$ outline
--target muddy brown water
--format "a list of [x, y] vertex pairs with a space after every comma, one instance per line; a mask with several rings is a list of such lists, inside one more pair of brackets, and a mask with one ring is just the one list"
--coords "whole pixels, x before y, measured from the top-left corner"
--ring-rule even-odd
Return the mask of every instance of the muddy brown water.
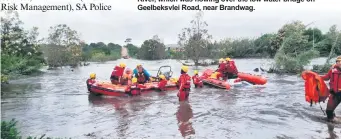
[[[86, 88], [85, 81], [91, 71], [97, 73], [97, 79], [108, 80], [113, 66], [120, 61], [126, 61], [128, 68], [134, 68], [137, 63], [143, 64], [152, 75], [156, 74], [159, 66], [166, 65], [172, 66], [174, 76], [178, 76], [181, 64], [173, 60], [149, 61], [143, 61], [131, 59], [120, 59], [122, 60], [103, 63], [92, 63], [88, 66], [76, 68], [73, 72], [68, 68], [47, 72], [41, 76], [12, 81], [10, 85], [2, 88], [5, 93], [1, 99], [1, 120], [9, 120], [13, 118], [18, 120], [18, 128], [23, 136], [39, 136], [43, 134], [54, 137], [89, 138], [129, 138], [133, 139], [144, 138], [207, 138], [234, 138], [239, 139], [258, 138], [262, 139], [283, 138], [296, 138], [300, 139], [321, 138], [338, 138], [341, 134], [341, 124], [333, 124], [327, 123], [319, 105], [311, 105], [304, 100], [304, 88], [302, 79], [298, 76], [278, 75], [263, 73], [258, 73], [268, 78], [268, 83], [263, 86], [250, 86], [234, 88], [228, 91], [207, 87], [200, 89], [192, 89], [188, 103], [179, 103], [176, 95], [177, 91], [172, 91], [160, 93], [154, 92], [136, 97], [100, 97], [89, 95]], [[240, 71], [252, 73], [254, 68], [258, 67], [267, 60], [261, 59], [237, 59], [236, 63]], [[341, 115], [341, 107], [339, 106], [336, 111], [336, 115]], [[323, 110], [327, 103], [321, 103]], [[199, 67], [200, 72], [206, 67]], [[324, 60], [316, 60], [313, 62], [320, 62]], [[191, 76], [194, 70], [190, 69]]]

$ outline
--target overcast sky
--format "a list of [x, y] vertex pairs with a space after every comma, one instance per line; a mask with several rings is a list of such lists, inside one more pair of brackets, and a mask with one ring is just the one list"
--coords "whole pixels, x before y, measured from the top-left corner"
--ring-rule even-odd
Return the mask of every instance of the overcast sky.
[[[30, 28], [34, 26], [38, 26], [41, 38], [47, 36], [49, 27], [58, 24], [66, 24], [81, 34], [81, 38], [87, 42], [112, 42], [120, 44], [124, 44], [124, 40], [128, 37], [132, 38], [132, 43], [139, 45], [145, 40], [150, 38], [154, 35], [158, 35], [163, 40], [165, 44], [174, 44], [178, 40], [177, 36], [181, 31], [181, 29], [190, 25], [190, 21], [193, 17], [196, 11], [140, 11], [136, 9], [139, 3], [135, 0], [82, 0], [87, 3], [102, 3], [113, 6], [111, 11], [76, 11], [72, 12], [64, 11], [49, 11], [45, 12], [37, 11], [19, 11], [21, 20], [25, 23], [25, 28]], [[228, 37], [254, 37], [266, 33], [276, 32], [281, 26], [294, 20], [302, 20], [306, 25], [314, 21], [316, 23], [310, 26], [320, 28], [324, 32], [328, 31], [329, 27], [334, 24], [338, 25], [339, 30], [341, 27], [341, 0], [315, 0], [315, 2], [307, 3], [266, 3], [262, 2], [256, 3], [222, 2], [219, 4], [232, 5], [253, 5], [256, 10], [252, 12], [246, 11], [204, 11], [204, 20], [207, 20], [209, 33], [213, 35], [213, 39], [219, 40]], [[32, 0], [31, 4], [69, 4], [71, 0]], [[203, 3], [191, 3], [191, 5], [220, 5], [208, 2]], [[80, 0], [73, 0], [71, 4], [79, 3], [84, 3]], [[149, 5], [151, 4], [160, 5], [161, 3], [149, 3], [144, 2], [143, 5]], [[184, 3], [162, 3], [162, 5], [182, 4]]]

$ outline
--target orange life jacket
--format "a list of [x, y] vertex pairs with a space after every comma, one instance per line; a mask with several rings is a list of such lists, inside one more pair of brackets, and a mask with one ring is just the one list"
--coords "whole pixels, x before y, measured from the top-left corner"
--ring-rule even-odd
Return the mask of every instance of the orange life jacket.
[[305, 81], [305, 97], [306, 101], [312, 104], [313, 102], [317, 103], [318, 102], [324, 101], [328, 98], [329, 94], [329, 92], [328, 88], [323, 79], [317, 73], [310, 71], [305, 71], [302, 73], [302, 77]]

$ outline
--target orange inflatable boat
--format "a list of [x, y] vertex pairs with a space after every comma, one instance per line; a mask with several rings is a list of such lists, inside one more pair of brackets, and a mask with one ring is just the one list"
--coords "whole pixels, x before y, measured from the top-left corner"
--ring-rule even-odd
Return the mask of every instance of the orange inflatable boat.
[[310, 103], [312, 105], [313, 101], [315, 103], [323, 101], [321, 102], [323, 102], [328, 98], [329, 94], [329, 90], [327, 86], [324, 81], [317, 73], [310, 71], [307, 70], [307, 71], [302, 72], [302, 77], [305, 82], [305, 97], [306, 101]]
[[228, 82], [221, 80], [209, 78], [201, 80], [203, 81], [203, 84], [209, 85], [223, 89], [230, 89], [231, 86], [230, 86]]
[[[115, 85], [110, 82], [100, 81], [98, 81], [92, 85], [90, 89], [90, 92], [94, 94], [104, 95], [111, 96], [126, 96], [128, 92], [126, 91], [129, 90], [129, 89], [127, 85]], [[153, 82], [151, 83], [147, 83], [143, 84], [144, 87], [142, 88], [141, 86], [141, 93], [145, 93], [153, 90], [158, 89], [158, 82]], [[165, 90], [172, 90], [176, 89], [176, 84], [170, 81], [169, 81], [167, 85]]]
[[263, 85], [267, 83], [267, 79], [263, 77], [258, 75], [254, 75], [252, 74], [239, 72], [238, 74], [238, 78], [240, 78], [242, 80], [252, 83], [256, 85]]

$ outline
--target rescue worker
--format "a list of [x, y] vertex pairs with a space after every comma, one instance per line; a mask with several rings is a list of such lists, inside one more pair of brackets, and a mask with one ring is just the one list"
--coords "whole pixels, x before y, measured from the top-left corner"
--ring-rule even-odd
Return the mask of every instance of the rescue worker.
[[148, 81], [150, 82], [151, 81], [150, 78], [150, 74], [143, 68], [141, 64], [138, 64], [136, 68], [135, 68], [133, 72], [134, 76], [135, 77], [137, 78], [137, 82], [140, 84], [143, 84], [147, 82]]
[[140, 95], [141, 93], [141, 89], [144, 88], [145, 88], [145, 86], [140, 84], [138, 84], [137, 79], [138, 78], [133, 77], [135, 78], [132, 78], [131, 82], [133, 82], [129, 85], [127, 86], [129, 86], [127, 92], [128, 95], [133, 96]]
[[127, 85], [131, 83], [132, 71], [130, 68], [126, 68], [125, 72], [122, 77], [121, 80], [121, 84], [123, 85]]
[[234, 61], [229, 58], [226, 58], [226, 70], [227, 78], [230, 79], [234, 79], [238, 77], [238, 70], [236, 66]]
[[194, 74], [192, 77], [193, 83], [195, 86], [195, 88], [199, 87], [202, 88], [203, 87], [203, 83], [201, 79], [198, 74], [198, 71], [196, 70], [195, 69]]
[[222, 75], [223, 80], [227, 80], [228, 75], [227, 72], [227, 65], [224, 59], [222, 57], [219, 61], [219, 65], [217, 70], [216, 71], [220, 72], [221, 77]]
[[159, 75], [160, 81], [159, 79], [158, 88], [159, 91], [164, 91], [166, 88], [166, 84], [167, 86], [168, 81], [164, 75]]
[[123, 75], [126, 65], [125, 63], [120, 63], [119, 65], [115, 66], [113, 71], [112, 71], [110, 79], [113, 85], [114, 84], [119, 84], [122, 76], [123, 76]]
[[191, 84], [191, 77], [187, 74], [188, 70], [188, 67], [186, 66], [182, 66], [181, 70], [181, 74], [178, 81], [179, 87], [179, 91], [177, 95], [179, 97], [179, 101], [181, 101], [188, 100]]
[[325, 80], [329, 80], [330, 78], [330, 94], [329, 99], [327, 105], [326, 111], [327, 117], [329, 121], [333, 121], [335, 116], [335, 115], [334, 111], [341, 101], [341, 55], [339, 56], [338, 56], [336, 60], [336, 64], [332, 66], [332, 68], [328, 71], [329, 72], [325, 75], [321, 77]]
[[96, 74], [95, 73], [91, 73], [90, 76], [89, 80], [88, 78], [86, 82], [88, 91], [90, 92], [90, 89], [93, 83], [94, 84], [96, 81]]

